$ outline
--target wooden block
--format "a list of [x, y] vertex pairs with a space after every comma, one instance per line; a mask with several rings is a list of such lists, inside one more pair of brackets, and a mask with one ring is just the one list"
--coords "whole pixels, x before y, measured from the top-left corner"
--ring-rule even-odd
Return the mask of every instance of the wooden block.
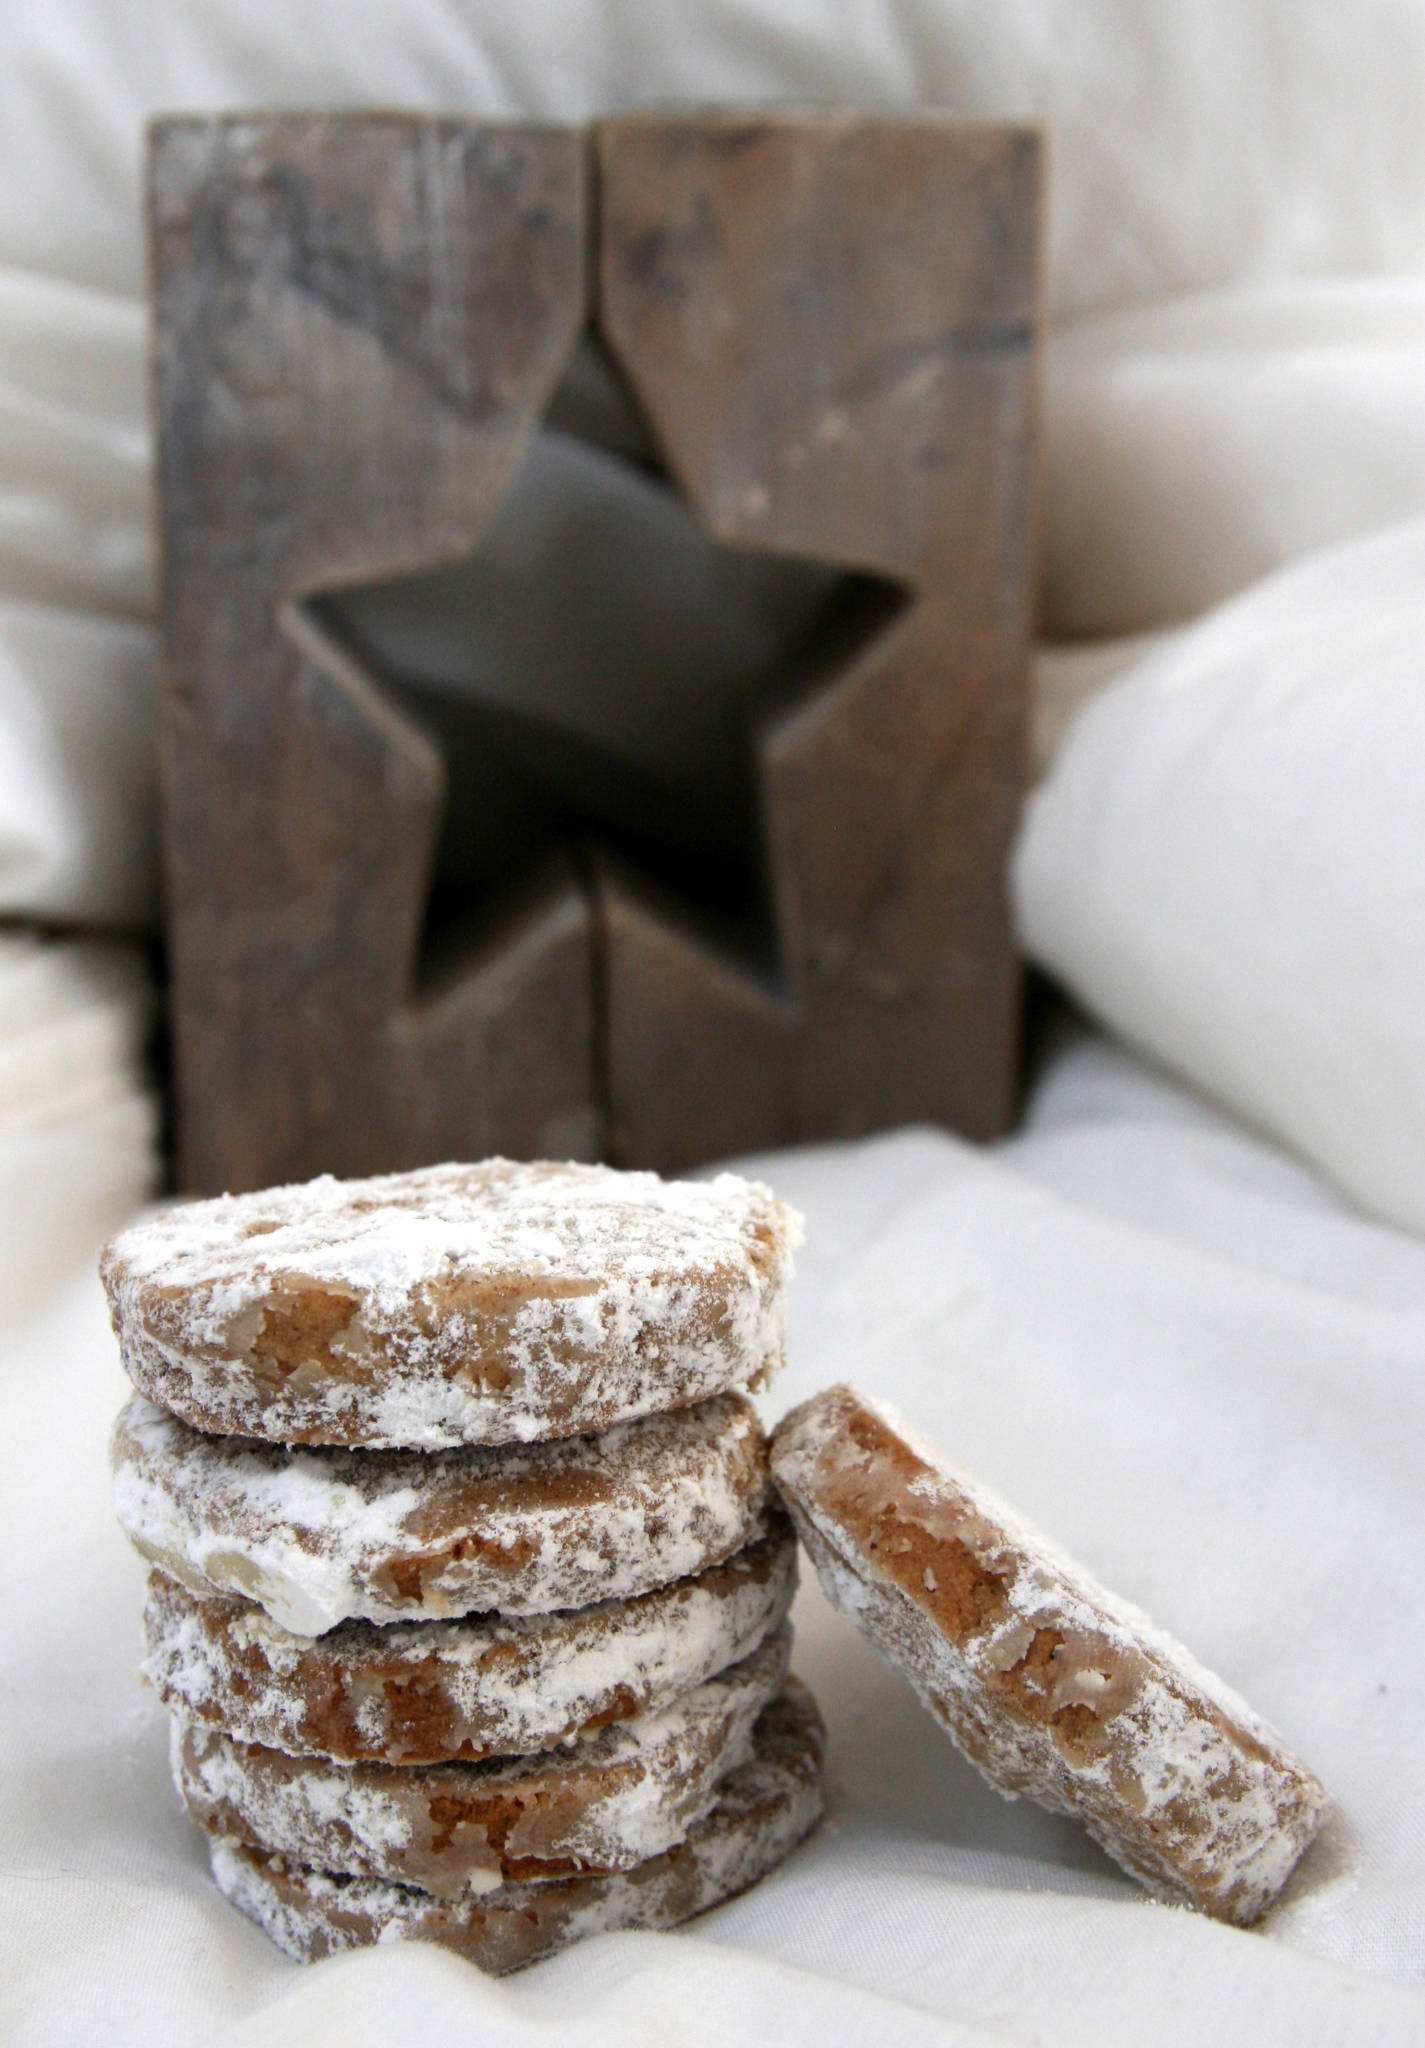
[[605, 914], [611, 1133], [618, 1155], [671, 1169], [752, 1142], [844, 1136], [912, 1119], [936, 1119], [979, 1139], [1003, 1130], [1014, 1110], [1019, 989], [1006, 904], [1005, 861], [1022, 789], [1024, 683], [1030, 632], [1031, 459], [1037, 314], [1039, 151], [1032, 133], [834, 115], [790, 118], [633, 117], [599, 131], [601, 316], [607, 338], [689, 500], [720, 538], [872, 571], [904, 593], [904, 607], [871, 638], [762, 716], [752, 736], [776, 943], [774, 988], [729, 991], [729, 963], [695, 944], [678, 947], [614, 889]]
[[162, 747], [179, 1184], [193, 1192], [248, 1187], [325, 1170], [352, 1173], [491, 1152], [593, 1156], [599, 1143], [593, 1086], [592, 921], [587, 895], [566, 869], [507, 904], [483, 906], [482, 932], [466, 966], [429, 993], [417, 989], [417, 954], [444, 789], [442, 761], [425, 734], [302, 609], [313, 594], [476, 548], [585, 319], [585, 144], [575, 131], [394, 117], [280, 116], [159, 122], [151, 140], [151, 198], [165, 593]]
[[[629, 118], [583, 131], [364, 114], [162, 121], [153, 131], [150, 194], [166, 606], [161, 724], [180, 1183], [193, 1191], [485, 1153], [594, 1155], [674, 1170], [739, 1149], [933, 1118], [983, 1137], [1013, 1111], [1018, 988], [1005, 907], [1004, 860], [1021, 790], [1038, 242], [1038, 148], [1027, 132], [841, 116]], [[430, 733], [312, 607], [320, 595], [469, 554], [486, 534], [581, 333], [591, 322], [611, 349], [689, 503], [720, 541], [831, 564], [846, 575], [806, 646], [762, 694], [748, 736], [765, 930], [736, 943], [601, 852], [548, 846], [541, 870], [503, 899], [470, 905], [470, 934], [435, 981], [418, 960], [445, 774]]]

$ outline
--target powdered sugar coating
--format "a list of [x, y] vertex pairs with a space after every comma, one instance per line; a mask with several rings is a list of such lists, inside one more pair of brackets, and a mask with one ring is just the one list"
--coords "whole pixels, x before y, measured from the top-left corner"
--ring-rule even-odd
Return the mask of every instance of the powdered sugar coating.
[[491, 1974], [507, 1974], [593, 1933], [629, 1928], [670, 1928], [741, 1892], [764, 1875], [813, 1829], [821, 1814], [823, 1730], [811, 1696], [793, 1678], [757, 1723], [751, 1760], [727, 1779], [717, 1805], [678, 1846], [627, 1871], [503, 1887], [498, 1893], [441, 1901], [407, 1888], [377, 1881], [329, 1876], [219, 1838], [210, 1845], [213, 1874], [220, 1890], [295, 1960], [309, 1961], [359, 1946], [419, 1939], [450, 1948]]
[[331, 1872], [384, 1879], [442, 1897], [495, 1890], [504, 1882], [551, 1880], [589, 1870], [623, 1870], [674, 1847], [712, 1807], [721, 1781], [750, 1758], [753, 1725], [786, 1676], [791, 1631], [783, 1625], [744, 1661], [706, 1681], [659, 1711], [610, 1726], [557, 1752], [511, 1759], [429, 1766], [342, 1764], [235, 1742], [219, 1731], [175, 1718], [172, 1751], [175, 1782], [192, 1818], [208, 1830]]
[[1325, 1791], [1247, 1704], [1137, 1609], [1109, 1593], [1012, 1511], [919, 1440], [894, 1410], [843, 1387], [830, 1389], [786, 1416], [773, 1437], [773, 1471], [829, 1597], [911, 1681], [926, 1705], [996, 1789], [1078, 1817], [1110, 1855], [1152, 1891], [1239, 1924], [1251, 1924], [1275, 1897], [1326, 1814]]
[[770, 1535], [708, 1571], [628, 1601], [607, 1601], [576, 1611], [529, 1618], [482, 1616], [380, 1627], [354, 1620], [315, 1640], [294, 1636], [249, 1602], [218, 1594], [196, 1596], [160, 1572], [151, 1573], [144, 1617], [148, 1652], [143, 1672], [170, 1709], [254, 1744], [353, 1761], [415, 1763], [514, 1755], [553, 1748], [606, 1723], [654, 1712], [750, 1653], [786, 1618], [796, 1584], [796, 1544], [786, 1519], [777, 1512]]
[[750, 1401], [731, 1393], [677, 1413], [621, 1424], [599, 1434], [532, 1447], [469, 1447], [440, 1453], [351, 1451], [328, 1447], [287, 1450], [246, 1439], [204, 1435], [136, 1395], [119, 1414], [113, 1441], [114, 1499], [120, 1524], [144, 1556], [187, 1585], [239, 1592], [295, 1633], [317, 1635], [353, 1616], [379, 1622], [497, 1610], [509, 1614], [541, 1613], [639, 1593], [702, 1570], [763, 1533], [770, 1491], [763, 1432]]
[[431, 1448], [568, 1437], [763, 1381], [782, 1362], [786, 1287], [801, 1221], [764, 1186], [726, 1174], [701, 1184], [597, 1166], [493, 1160], [345, 1182], [331, 1179], [184, 1205], [127, 1228], [106, 1247], [100, 1266], [125, 1367], [140, 1390], [197, 1427], [285, 1442]]

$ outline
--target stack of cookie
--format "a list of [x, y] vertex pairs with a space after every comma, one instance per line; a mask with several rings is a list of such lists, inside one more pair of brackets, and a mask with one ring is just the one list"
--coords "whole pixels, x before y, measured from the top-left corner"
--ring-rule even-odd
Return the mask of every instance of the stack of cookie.
[[108, 1246], [102, 1268], [124, 1363], [138, 1390], [114, 1432], [116, 1509], [149, 1564], [146, 1673], [173, 1714], [174, 1775], [190, 1813], [208, 1833], [218, 1886], [302, 1960], [375, 1940], [430, 1939], [504, 1972], [598, 1929], [671, 1926], [754, 1882], [812, 1827], [820, 1811], [822, 1735], [814, 1703], [786, 1672], [796, 1548], [770, 1482], [763, 1432], [746, 1394], [780, 1364], [795, 1217], [764, 1188], [730, 1176], [692, 1185], [598, 1167], [490, 1162], [194, 1203], [128, 1229]]

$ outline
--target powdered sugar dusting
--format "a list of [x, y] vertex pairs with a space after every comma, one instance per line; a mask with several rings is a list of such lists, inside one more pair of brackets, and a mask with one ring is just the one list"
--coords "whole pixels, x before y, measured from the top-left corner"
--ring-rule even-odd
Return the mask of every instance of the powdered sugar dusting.
[[528, 1441], [575, 1434], [763, 1380], [782, 1360], [786, 1290], [801, 1220], [762, 1185], [725, 1174], [702, 1184], [596, 1166], [490, 1161], [347, 1182], [330, 1179], [178, 1207], [121, 1232], [101, 1263], [124, 1363], [140, 1389], [200, 1427], [294, 1441], [436, 1448], [462, 1443]]
[[[1012, 1599], [1021, 1619], [1018, 1629], [1007, 1627], [996, 1654], [1000, 1661], [1025, 1627], [1037, 1625], [1037, 1617], [1056, 1602], [1074, 1628], [1092, 1628], [1110, 1622], [1119, 1641], [1155, 1651], [1206, 1699], [1261, 1743], [1280, 1746], [1281, 1737], [1247, 1702], [1142, 1610], [1104, 1587], [1032, 1523], [981, 1482], [975, 1481], [912, 1428], [901, 1412], [889, 1402], [858, 1394], [857, 1398], [930, 1468], [913, 1482], [916, 1495], [928, 1502], [947, 1501], [959, 1511], [969, 1502], [987, 1528], [1001, 1530], [1004, 1553], [1019, 1564]], [[1067, 1694], [1058, 1704], [1073, 1704]]]
[[587, 1935], [629, 1927], [664, 1928], [678, 1924], [759, 1880], [814, 1827], [822, 1809], [820, 1722], [808, 1694], [792, 1679], [756, 1726], [753, 1757], [727, 1780], [717, 1804], [678, 1846], [625, 1872], [507, 1886], [485, 1898], [474, 1894], [446, 1903], [411, 1889], [375, 1880], [336, 1877], [261, 1856], [221, 1837], [211, 1844], [212, 1869], [220, 1890], [297, 1960], [308, 1960], [362, 1945], [419, 1939], [450, 1947], [495, 1975], [520, 1967]]
[[528, 1618], [485, 1615], [453, 1621], [373, 1626], [353, 1621], [314, 1641], [289, 1634], [260, 1608], [223, 1596], [195, 1597], [160, 1573], [152, 1574], [145, 1611], [148, 1654], [144, 1673], [168, 1706], [246, 1741], [298, 1752], [395, 1762], [516, 1754], [550, 1748], [611, 1717], [653, 1712], [750, 1653], [785, 1619], [795, 1587], [796, 1544], [780, 1515], [773, 1535], [708, 1572], [627, 1601], [607, 1601], [573, 1612]]
[[440, 1896], [492, 1891], [507, 1879], [557, 1878], [588, 1869], [625, 1869], [671, 1848], [710, 1810], [722, 1779], [749, 1760], [753, 1725], [785, 1677], [791, 1632], [783, 1625], [748, 1658], [652, 1713], [604, 1729], [549, 1755], [426, 1767], [343, 1764], [236, 1743], [217, 1730], [175, 1718], [173, 1737], [174, 1779], [192, 1817], [211, 1833], [226, 1834], [331, 1872], [389, 1879]]
[[[829, 1596], [911, 1680], [926, 1705], [996, 1788], [1080, 1817], [1105, 1850], [1152, 1890], [1246, 1925], [1261, 1915], [1325, 1817], [1326, 1795], [1265, 1722], [1140, 1611], [1105, 1591], [1028, 1524], [917, 1438], [893, 1409], [835, 1387], [786, 1417], [773, 1440], [774, 1471]], [[908, 1475], [896, 1443], [921, 1465]], [[866, 1419], [881, 1425], [882, 1440], [867, 1436]]]
[[699, 1571], [753, 1540], [764, 1529], [769, 1493], [764, 1440], [755, 1412], [743, 1396], [726, 1395], [675, 1415], [655, 1416], [536, 1449], [473, 1447], [436, 1454], [313, 1449], [288, 1451], [238, 1438], [205, 1436], [138, 1396], [125, 1407], [116, 1424], [113, 1453], [115, 1506], [121, 1525], [143, 1554], [186, 1585], [237, 1592], [255, 1601], [295, 1634], [317, 1635], [354, 1615], [378, 1622], [497, 1609], [507, 1614], [536, 1613], [634, 1595]]

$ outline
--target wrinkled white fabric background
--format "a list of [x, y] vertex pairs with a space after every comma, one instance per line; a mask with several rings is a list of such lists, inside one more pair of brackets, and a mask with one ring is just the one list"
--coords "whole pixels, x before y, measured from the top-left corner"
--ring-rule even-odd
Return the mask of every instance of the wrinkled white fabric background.
[[931, 1131], [762, 1162], [807, 1216], [787, 1371], [766, 1403], [771, 1414], [837, 1376], [885, 1393], [1122, 1591], [1143, 1603], [1280, 1724], [1341, 1801], [1342, 1816], [1264, 1933], [1243, 1934], [1146, 1901], [1070, 1824], [997, 1800], [956, 1756], [905, 1688], [808, 1587], [799, 1599], [797, 1666], [818, 1691], [831, 1729], [831, 1813], [825, 1828], [759, 1889], [680, 1934], [603, 1937], [499, 1986], [435, 1950], [379, 1950], [301, 1970], [218, 1898], [167, 1779], [163, 1715], [134, 1685], [141, 1570], [111, 1522], [104, 1439], [124, 1389], [95, 1280], [83, 1269], [9, 1349], [0, 1396], [0, 1544], [27, 1567], [0, 1575], [4, 1708], [0, 1731], [0, 2035], [33, 2048], [85, 2043], [409, 2044], [444, 2037], [490, 2044], [647, 2042], [1136, 2044], [1410, 2042], [1425, 2031], [1425, 1761], [1418, 1738], [1425, 1646], [1419, 1626], [1425, 1441], [1425, 1243], [1355, 1218], [1298, 1166], [1102, 1043], [1085, 1037], [1063, 1047], [1040, 1084], [1027, 1130], [990, 1157]]
[[[713, 100], [821, 102], [1045, 120], [1052, 131], [1049, 306], [1054, 334], [1045, 384], [1045, 626], [1050, 637], [1117, 636], [1177, 623], [1301, 552], [1425, 508], [1425, 129], [1417, 115], [1425, 62], [1425, 11], [1416, 0], [1370, 0], [1346, 10], [1307, 0], [1054, 0], [702, 0], [662, 9], [634, 0], [546, 0], [537, 9], [479, 0], [312, 0], [300, 14], [267, 0], [7, 0], [0, 28], [0, 661], [7, 696], [28, 707], [0, 737], [0, 910], [137, 925], [153, 919], [153, 875], [142, 845], [87, 849], [96, 818], [149, 809], [144, 749], [122, 744], [120, 724], [146, 714], [132, 622], [149, 616], [154, 594], [144, 394], [140, 169], [142, 121], [156, 109], [377, 104], [458, 112], [576, 118], [627, 106]], [[13, 594], [62, 611], [53, 634], [10, 665], [4, 601]], [[86, 756], [45, 734], [87, 721], [95, 704], [96, 651], [108, 634], [114, 705]], [[63, 640], [74, 611], [90, 615], [84, 656], [72, 663]]]
[[[26, 931], [0, 930], [0, 1402], [10, 1384], [4, 1363], [6, 1341], [122, 1218], [151, 1194], [156, 1183], [159, 1114], [144, 1060], [156, 1005], [146, 964], [136, 948], [114, 940], [43, 940]], [[48, 1466], [55, 1459], [52, 1445], [35, 1444], [30, 1452]]]
[[[1037, 1087], [1027, 1131], [990, 1157], [928, 1132], [764, 1163], [809, 1218], [788, 1369], [769, 1411], [841, 1374], [887, 1395], [1274, 1715], [1342, 1801], [1342, 1820], [1265, 1933], [1242, 1935], [1147, 1903], [1067, 1826], [998, 1802], [958, 1762], [911, 1697], [807, 1589], [797, 1664], [818, 1688], [832, 1728], [832, 1821], [774, 1880], [680, 1936], [604, 1938], [502, 1986], [431, 1950], [379, 1951], [299, 1972], [215, 1896], [167, 1782], [161, 1716], [133, 1685], [140, 1575], [109, 1517], [103, 1445], [123, 1389], [92, 1271], [94, 1244], [150, 1186], [157, 1111], [138, 1074], [147, 1005], [136, 957], [8, 937], [0, 948], [0, 1691], [0, 2036], [29, 2044], [552, 2042], [1308, 2043], [1425, 2037], [1425, 1772], [1421, 1766], [1425, 1261], [1421, 1240], [1361, 1219], [1296, 1162], [1099, 1041], [1070, 1042]], [[698, 0], [675, 10], [632, 0], [314, 0], [297, 15], [270, 0], [9, 0], [0, 13], [0, 912], [139, 931], [154, 918], [148, 719], [153, 603], [138, 206], [139, 125], [155, 108], [366, 103], [572, 117], [636, 103], [783, 98], [1047, 119], [1052, 125], [1050, 355], [1046, 378], [1046, 626], [1062, 643], [1039, 662], [1041, 758], [1054, 750], [1078, 701], [1115, 671], [1129, 680], [1045, 790], [1045, 816], [1083, 819], [1118, 732], [1149, 759], [1188, 739], [1199, 774], [1154, 899], [1210, 938], [1220, 917], [1260, 957], [1312, 827], [1259, 699], [1222, 697], [1223, 729], [1258, 725], [1255, 753], [1212, 744], [1212, 690], [1234, 650], [1211, 623], [1202, 693], [1165, 727], [1142, 722], [1177, 627], [1282, 564], [1425, 511], [1425, 7], [1417, 0], [1208, 0]], [[1176, 1039], [1183, 1005], [1141, 972], [1162, 928], [1136, 901], [1132, 834], [1108, 873], [1088, 836], [1039, 842], [1059, 912], [1024, 910], [1037, 942], [1106, 1014], [1238, 1102], [1245, 1084]], [[1377, 900], [1410, 909], [1413, 814], [1360, 802], [1338, 813], [1360, 876], [1399, 863]], [[1245, 772], [1274, 796], [1251, 888], [1210, 835]], [[1412, 781], [1385, 694], [1367, 715], [1357, 791]], [[1400, 919], [1374, 925], [1371, 988], [1410, 991]], [[1328, 954], [1302, 945], [1298, 1011], [1331, 984]], [[1369, 1053], [1381, 1011], [1340, 1024], [1345, 1049]]]

